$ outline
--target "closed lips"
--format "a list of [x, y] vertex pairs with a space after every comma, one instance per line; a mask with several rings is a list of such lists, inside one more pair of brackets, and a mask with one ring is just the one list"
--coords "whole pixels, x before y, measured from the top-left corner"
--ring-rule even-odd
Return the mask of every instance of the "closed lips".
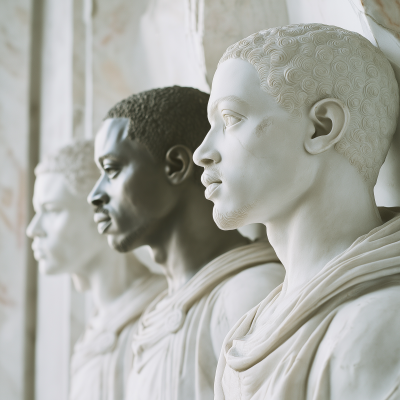
[[219, 175], [214, 172], [211, 171], [207, 171], [202, 174], [201, 179], [202, 184], [206, 187], [214, 183], [222, 183], [221, 179], [220, 179]]
[[97, 224], [98, 223], [106, 221], [109, 221], [110, 219], [110, 218], [107, 214], [101, 213], [96, 213], [94, 216], [94, 220]]

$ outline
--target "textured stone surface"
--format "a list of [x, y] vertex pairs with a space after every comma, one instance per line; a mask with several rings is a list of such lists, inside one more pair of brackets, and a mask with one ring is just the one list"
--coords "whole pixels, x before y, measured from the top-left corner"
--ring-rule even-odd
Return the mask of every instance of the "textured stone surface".
[[7, 0], [0, 3], [0, 85], [2, 89], [0, 97], [0, 355], [0, 398], [10, 400], [22, 399], [24, 366], [24, 331], [25, 275], [26, 240], [24, 232], [26, 224], [26, 172], [27, 164], [28, 112], [30, 12], [30, 0]]
[[96, 1], [96, 6], [93, 11], [93, 127], [96, 131], [109, 108], [117, 102], [131, 94], [157, 87], [161, 87], [173, 85], [192, 86], [208, 92], [209, 89], [201, 70], [197, 66], [194, 54], [186, 35], [184, 0], [137, 0], [131, 3], [124, 0], [117, 0], [112, 2], [105, 0]]
[[397, 38], [400, 39], [400, 0], [363, 0], [362, 3], [365, 9], [366, 14], [373, 18], [375, 22], [384, 27], [395, 33]]
[[353, 10], [348, 0], [337, 0], [333, 1], [329, 0], [286, 0], [289, 17], [289, 23], [321, 23], [329, 25], [333, 25], [363, 34], [362, 28], [357, 16]]
[[260, 30], [288, 24], [289, 23], [286, 5], [284, 1], [278, 0], [226, 0], [222, 1], [206, 0], [198, 0], [198, 27], [201, 22], [201, 14], [200, 10], [204, 8], [203, 17], [203, 42], [205, 62], [207, 73], [207, 80], [211, 84], [218, 62], [226, 48], [245, 37]]

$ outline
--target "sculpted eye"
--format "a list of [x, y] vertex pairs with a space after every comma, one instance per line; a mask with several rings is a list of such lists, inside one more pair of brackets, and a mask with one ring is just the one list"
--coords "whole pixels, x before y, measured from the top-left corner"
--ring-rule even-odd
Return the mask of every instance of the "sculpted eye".
[[117, 176], [119, 172], [119, 169], [116, 167], [112, 165], [105, 164], [104, 166], [103, 164], [103, 169], [107, 175], [111, 178], [113, 178]]
[[242, 119], [238, 117], [231, 114], [224, 114], [223, 117], [225, 125], [226, 128], [230, 127], [239, 123]]

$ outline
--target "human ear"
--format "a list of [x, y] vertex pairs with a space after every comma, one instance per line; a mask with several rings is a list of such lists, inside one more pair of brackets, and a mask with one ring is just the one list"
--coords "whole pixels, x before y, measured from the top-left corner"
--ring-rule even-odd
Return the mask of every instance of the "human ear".
[[312, 107], [309, 115], [314, 125], [314, 131], [307, 136], [305, 143], [305, 149], [311, 154], [318, 154], [327, 150], [339, 142], [348, 128], [350, 119], [350, 113], [348, 108], [341, 100], [333, 98], [327, 98], [319, 101], [315, 104]]
[[166, 161], [165, 171], [168, 178], [172, 184], [176, 185], [181, 183], [185, 180], [192, 175], [194, 165], [192, 159], [193, 154], [189, 148], [183, 145], [175, 145], [168, 150], [165, 161]]

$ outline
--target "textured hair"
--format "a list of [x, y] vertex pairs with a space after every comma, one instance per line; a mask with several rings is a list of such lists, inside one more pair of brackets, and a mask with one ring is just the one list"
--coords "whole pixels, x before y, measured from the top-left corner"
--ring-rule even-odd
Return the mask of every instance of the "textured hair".
[[[178, 144], [187, 146], [193, 153], [201, 144], [210, 128], [207, 116], [207, 107], [209, 95], [194, 88], [174, 86], [172, 87], [158, 88], [132, 95], [118, 103], [108, 111], [106, 118], [129, 118], [129, 137], [143, 144], [156, 159], [164, 162], [167, 151], [173, 146]], [[200, 176], [202, 169], [195, 165], [195, 177]]]
[[45, 173], [60, 173], [65, 176], [69, 187], [75, 195], [82, 195], [86, 197], [93, 187], [100, 175], [97, 167], [94, 161], [94, 144], [93, 140], [86, 140], [76, 142], [63, 147], [55, 153], [45, 157], [43, 161], [40, 162], [35, 169], [36, 176]]
[[294, 116], [301, 116], [303, 106], [311, 106], [321, 99], [332, 97], [340, 100], [347, 105], [351, 115], [349, 127], [340, 141], [335, 145], [335, 149], [349, 160], [352, 165], [356, 167], [366, 181], [375, 185], [378, 174], [387, 154], [397, 124], [399, 109], [399, 89], [391, 65], [381, 51], [360, 35], [338, 27], [319, 24], [296, 24], [262, 31], [253, 34], [229, 47], [223, 55], [219, 63], [236, 58], [246, 60], [256, 68], [261, 84], [261, 88], [274, 98], [279, 105]]

